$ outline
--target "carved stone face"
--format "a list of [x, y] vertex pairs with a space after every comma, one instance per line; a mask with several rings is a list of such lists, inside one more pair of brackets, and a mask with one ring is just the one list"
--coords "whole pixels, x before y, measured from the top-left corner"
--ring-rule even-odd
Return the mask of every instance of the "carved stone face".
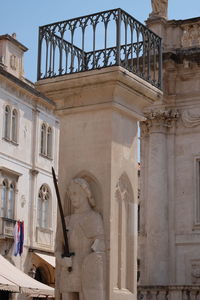
[[70, 185], [69, 190], [69, 198], [70, 196], [72, 206], [77, 209], [84, 206], [88, 205], [88, 202], [86, 194], [82, 188], [77, 184], [74, 183]]

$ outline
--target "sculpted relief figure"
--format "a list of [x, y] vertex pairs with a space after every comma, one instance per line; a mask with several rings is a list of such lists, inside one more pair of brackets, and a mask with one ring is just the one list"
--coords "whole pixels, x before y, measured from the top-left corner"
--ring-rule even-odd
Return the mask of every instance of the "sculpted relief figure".
[[167, 18], [168, 2], [168, 0], [151, 0], [152, 8], [152, 12], [151, 16], [154, 17], [152, 16], [157, 16]]
[[[74, 178], [71, 182], [68, 188], [68, 193], [74, 213], [65, 218], [67, 232], [70, 252], [74, 253], [74, 256], [62, 258], [63, 244], [62, 234], [59, 241], [57, 237], [56, 253], [57, 261], [60, 267], [58, 279], [59, 290], [62, 295], [62, 300], [92, 300], [96, 299], [101, 300], [105, 300], [105, 255], [104, 232], [102, 219], [100, 214], [94, 211], [95, 202], [90, 189], [89, 185], [85, 179], [81, 178]], [[73, 271], [68, 271], [70, 266]]]

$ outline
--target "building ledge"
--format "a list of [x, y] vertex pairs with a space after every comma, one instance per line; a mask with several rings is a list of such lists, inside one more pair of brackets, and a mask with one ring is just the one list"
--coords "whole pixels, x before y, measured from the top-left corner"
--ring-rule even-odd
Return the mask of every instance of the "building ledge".
[[19, 79], [10, 73], [6, 71], [3, 67], [0, 66], [0, 75], [1, 75], [13, 83], [17, 85], [21, 88], [30, 93], [34, 96], [40, 99], [47, 104], [53, 106], [54, 108], [55, 104], [51, 99], [50, 99], [36, 89], [34, 88], [29, 84]]

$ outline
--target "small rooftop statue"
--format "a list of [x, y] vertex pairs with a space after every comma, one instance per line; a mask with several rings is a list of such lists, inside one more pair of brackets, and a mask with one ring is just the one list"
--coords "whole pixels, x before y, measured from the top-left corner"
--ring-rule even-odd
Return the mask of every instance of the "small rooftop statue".
[[167, 19], [168, 2], [168, 0], [151, 0], [152, 9], [152, 13], [148, 16], [151, 18], [155, 18], [160, 17], [158, 18], [163, 18]]

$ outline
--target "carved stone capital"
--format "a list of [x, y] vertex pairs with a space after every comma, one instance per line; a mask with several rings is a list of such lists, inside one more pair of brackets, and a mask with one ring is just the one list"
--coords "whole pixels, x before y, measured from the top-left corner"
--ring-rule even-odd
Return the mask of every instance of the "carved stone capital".
[[166, 131], [167, 128], [171, 128], [175, 123], [179, 117], [179, 113], [177, 110], [167, 109], [165, 110], [159, 110], [153, 111], [153, 110], [149, 112], [144, 114], [144, 115], [146, 118], [146, 120], [140, 123], [141, 125], [141, 136], [143, 136], [149, 134], [149, 132], [154, 130], [158, 131], [158, 130], [163, 132]]
[[142, 138], [149, 135], [150, 123], [147, 119], [146, 121], [144, 121], [140, 122], [140, 134], [141, 138]]

